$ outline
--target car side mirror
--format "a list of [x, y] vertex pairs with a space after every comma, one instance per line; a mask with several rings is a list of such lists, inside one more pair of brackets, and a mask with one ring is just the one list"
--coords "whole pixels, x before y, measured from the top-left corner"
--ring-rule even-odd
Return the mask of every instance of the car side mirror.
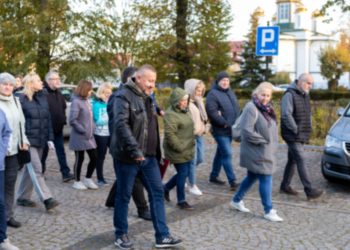
[[339, 109], [337, 112], [337, 114], [338, 116], [342, 116], [344, 113], [345, 109]]

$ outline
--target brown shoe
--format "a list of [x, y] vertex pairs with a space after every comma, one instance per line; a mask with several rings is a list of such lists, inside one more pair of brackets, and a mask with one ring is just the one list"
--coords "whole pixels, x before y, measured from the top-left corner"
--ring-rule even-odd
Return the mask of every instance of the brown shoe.
[[191, 206], [185, 201], [183, 202], [179, 203], [178, 202], [177, 207], [183, 210], [185, 210], [190, 211], [195, 209]]
[[309, 201], [313, 201], [318, 198], [321, 197], [324, 193], [325, 195], [325, 191], [323, 190], [312, 189], [312, 191], [311, 192], [307, 194], [307, 200]]
[[295, 189], [294, 191], [289, 185], [287, 188], [280, 188], [280, 191], [281, 193], [285, 193], [289, 195], [294, 195], [294, 196], [298, 195], [298, 193]]

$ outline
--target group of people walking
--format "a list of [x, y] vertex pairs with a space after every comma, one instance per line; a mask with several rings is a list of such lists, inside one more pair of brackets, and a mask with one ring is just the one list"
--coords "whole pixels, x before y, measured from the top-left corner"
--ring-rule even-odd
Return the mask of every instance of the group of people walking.
[[[123, 250], [133, 247], [128, 237], [128, 206], [132, 195], [137, 207], [139, 217], [153, 222], [157, 248], [173, 247], [181, 244], [182, 240], [171, 236], [166, 221], [164, 201], [170, 202], [170, 191], [176, 187], [177, 207], [183, 210], [195, 209], [186, 201], [185, 186], [188, 178], [189, 194], [203, 195], [196, 183], [195, 169], [204, 159], [204, 134], [211, 132], [217, 144], [217, 148], [209, 178], [211, 184], [226, 185], [219, 177], [223, 166], [231, 190], [238, 190], [230, 203], [230, 208], [249, 213], [243, 202], [245, 196], [257, 180], [266, 219], [273, 221], [282, 221], [273, 207], [271, 198], [273, 175], [276, 170], [277, 161], [279, 121], [271, 103], [273, 92], [272, 85], [267, 82], [261, 83], [253, 93], [252, 99], [241, 112], [235, 95], [230, 88], [229, 75], [224, 71], [219, 73], [208, 94], [204, 105], [205, 83], [197, 79], [186, 80], [184, 89], [176, 88], [170, 95], [170, 107], [165, 111], [157, 106], [153, 93], [157, 76], [156, 70], [150, 64], [138, 68], [132, 67], [124, 69], [120, 89], [113, 93], [110, 84], [101, 84], [91, 105], [89, 101], [92, 91], [92, 83], [86, 80], [79, 81], [72, 97], [69, 120], [72, 129], [68, 147], [75, 152], [74, 174], [70, 172], [64, 148], [63, 128], [67, 120], [65, 99], [58, 89], [60, 82], [59, 73], [49, 71], [43, 84], [40, 77], [34, 72], [19, 80], [7, 73], [0, 74], [0, 156], [0, 240], [0, 249], [19, 249], [10, 243], [6, 235], [6, 226], [20, 227], [21, 223], [14, 219], [15, 187], [18, 169], [24, 168], [17, 193], [17, 205], [32, 207], [36, 205], [30, 198], [34, 188], [47, 211], [59, 205], [44, 181], [45, 163], [49, 151], [56, 152], [63, 182], [75, 179], [73, 188], [80, 190], [91, 189], [109, 185], [103, 177], [103, 165], [108, 148], [113, 158], [114, 168], [117, 178], [106, 201], [106, 207], [114, 207], [115, 244]], [[282, 136], [288, 146], [288, 161], [279, 191], [292, 195], [299, 195], [290, 185], [296, 168], [302, 181], [308, 200], [314, 200], [325, 193], [312, 187], [305, 160], [303, 145], [309, 141], [311, 130], [311, 111], [309, 91], [313, 82], [311, 75], [303, 74], [290, 85], [283, 97], [281, 122]], [[232, 126], [240, 122], [240, 166], [247, 169], [247, 176], [240, 184], [235, 175], [231, 160]], [[165, 158], [175, 166], [176, 173], [167, 183], [163, 184], [158, 164], [162, 161], [161, 147], [163, 146]], [[80, 178], [85, 152], [90, 156], [84, 181]], [[161, 145], [157, 115], [164, 118], [164, 141]], [[19, 166], [20, 155], [26, 151], [30, 153], [30, 163]], [[91, 178], [95, 168], [97, 173], [97, 185]], [[144, 187], [148, 192], [149, 206], [144, 196]]]

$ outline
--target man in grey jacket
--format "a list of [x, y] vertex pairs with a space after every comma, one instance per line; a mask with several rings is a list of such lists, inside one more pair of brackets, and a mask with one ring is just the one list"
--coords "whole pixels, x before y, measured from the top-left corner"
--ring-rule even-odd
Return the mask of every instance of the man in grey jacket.
[[318, 198], [323, 195], [325, 191], [312, 188], [312, 186], [307, 167], [303, 145], [309, 143], [312, 128], [311, 115], [311, 108], [309, 90], [311, 89], [313, 82], [313, 77], [309, 74], [302, 74], [299, 78], [290, 84], [282, 99], [282, 106], [281, 127], [282, 137], [286, 142], [288, 146], [288, 161], [286, 165], [283, 179], [280, 187], [280, 191], [291, 195], [298, 195], [297, 191], [293, 190], [290, 186], [296, 167], [297, 169], [306, 194], [309, 201]]

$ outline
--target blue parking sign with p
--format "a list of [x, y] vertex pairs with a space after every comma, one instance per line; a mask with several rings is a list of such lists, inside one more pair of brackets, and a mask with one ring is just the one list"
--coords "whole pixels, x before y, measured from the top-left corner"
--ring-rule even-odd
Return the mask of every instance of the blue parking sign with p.
[[256, 55], [261, 56], [271, 56], [278, 55], [279, 35], [279, 26], [273, 26], [269, 27], [258, 27], [257, 29], [256, 50]]

